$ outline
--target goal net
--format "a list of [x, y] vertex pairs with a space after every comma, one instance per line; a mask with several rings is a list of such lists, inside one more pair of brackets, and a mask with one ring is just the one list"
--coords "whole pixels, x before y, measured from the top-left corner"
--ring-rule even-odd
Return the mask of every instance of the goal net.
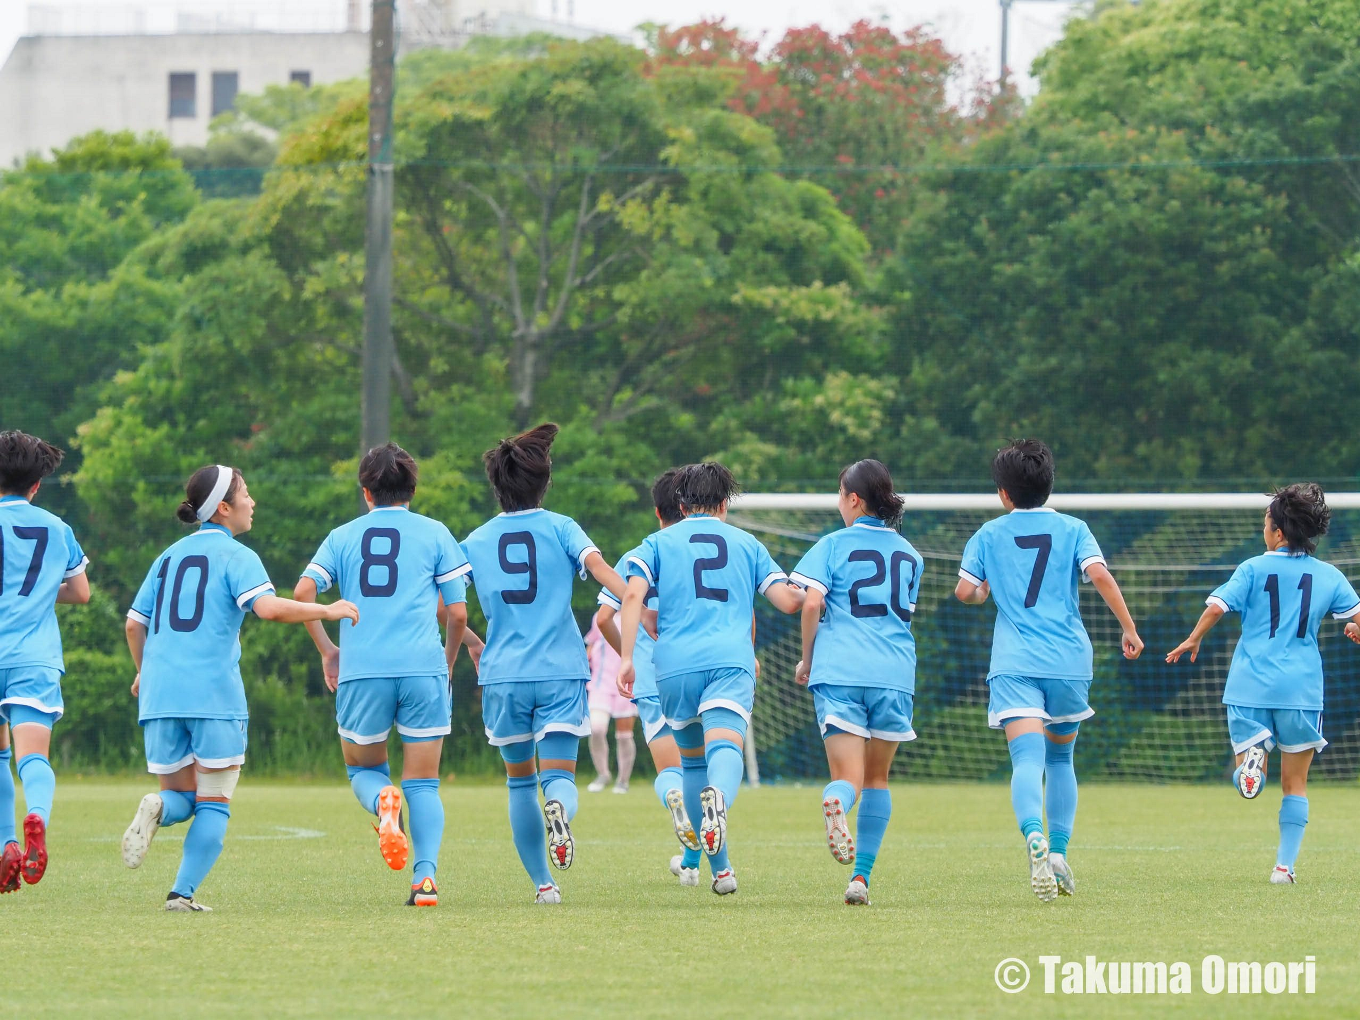
[[[1085, 780], [1212, 781], [1228, 775], [1231, 756], [1221, 695], [1240, 627], [1235, 613], [1224, 618], [1206, 640], [1196, 663], [1166, 664], [1164, 655], [1190, 632], [1210, 591], [1229, 577], [1237, 563], [1262, 551], [1261, 518], [1268, 499], [1258, 494], [1160, 495], [1070, 495], [1053, 497], [1048, 505], [1086, 519], [1118, 581], [1146, 646], [1142, 658], [1129, 663], [1120, 653], [1120, 627], [1090, 584], [1081, 584], [1081, 609], [1095, 652], [1091, 703], [1097, 715], [1082, 724], [1076, 752], [1078, 774]], [[986, 722], [987, 682], [995, 606], [964, 606], [953, 598], [963, 546], [979, 525], [1002, 512], [995, 495], [929, 495], [909, 497], [902, 531], [924, 557], [925, 571], [913, 627], [918, 649], [914, 726], [919, 738], [900, 747], [894, 773], [900, 777], [970, 780], [1000, 779], [1010, 775], [1005, 742]], [[762, 667], [752, 724], [759, 776], [764, 780], [824, 778], [827, 766], [809, 692], [791, 681], [801, 650], [798, 617], [778, 614], [760, 599], [757, 641]], [[1360, 650], [1344, 638], [1342, 623], [1327, 618], [1319, 635], [1326, 679], [1324, 734], [1331, 743], [1313, 764], [1313, 778], [1354, 780], [1360, 772]], [[747, 494], [735, 504], [728, 520], [758, 536], [787, 571], [819, 537], [842, 527], [834, 495]], [[1329, 494], [1333, 523], [1317, 554], [1360, 580], [1360, 493]]]

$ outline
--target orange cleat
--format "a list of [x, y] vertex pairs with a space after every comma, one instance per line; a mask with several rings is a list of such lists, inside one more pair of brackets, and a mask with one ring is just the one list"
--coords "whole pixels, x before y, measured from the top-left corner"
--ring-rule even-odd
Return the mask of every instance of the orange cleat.
[[16, 891], [20, 888], [20, 877], [22, 861], [22, 856], [18, 843], [11, 841], [6, 843], [0, 855], [0, 895]]
[[383, 788], [378, 797], [378, 824], [374, 827], [379, 836], [379, 847], [384, 860], [391, 869], [399, 871], [404, 870], [409, 857], [409, 842], [404, 830], [401, 819], [402, 793], [397, 787], [390, 785]]
[[44, 875], [48, 861], [48, 854], [45, 842], [45, 824], [37, 814], [28, 814], [24, 820], [23, 827], [25, 838], [25, 849], [22, 861], [21, 872], [24, 882], [31, 885], [38, 883]]
[[436, 885], [432, 878], [427, 877], [421, 882], [413, 886], [407, 905], [418, 907], [432, 907], [437, 906], [438, 900]]

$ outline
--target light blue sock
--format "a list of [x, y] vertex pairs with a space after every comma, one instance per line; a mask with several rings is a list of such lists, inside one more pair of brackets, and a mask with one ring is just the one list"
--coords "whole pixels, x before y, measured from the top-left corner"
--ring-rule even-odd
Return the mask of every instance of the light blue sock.
[[181, 896], [191, 897], [215, 864], [222, 850], [230, 814], [229, 804], [215, 801], [199, 801], [196, 805], [194, 820], [190, 826], [185, 838], [181, 864], [171, 891]]
[[825, 787], [822, 794], [823, 802], [835, 798], [839, 799], [845, 812], [849, 813], [858, 798], [854, 785], [844, 780], [834, 780]]
[[543, 769], [539, 776], [545, 800], [557, 800], [562, 803], [568, 822], [575, 818], [579, 804], [579, 793], [573, 772], [559, 769]]
[[412, 884], [417, 885], [427, 877], [433, 879], [437, 869], [438, 855], [445, 826], [445, 812], [439, 793], [440, 780], [436, 778], [404, 779], [401, 784], [407, 805], [414, 862]]
[[856, 854], [853, 873], [863, 877], [867, 886], [891, 816], [892, 798], [890, 789], [866, 788], [862, 792], [856, 823]]
[[176, 824], [187, 820], [194, 815], [196, 808], [196, 796], [192, 793], [170, 790], [162, 790], [159, 794], [162, 800], [163, 807], [160, 826], [164, 827]]
[[666, 794], [673, 789], [679, 789], [683, 791], [683, 774], [681, 768], [673, 766], [659, 771], [654, 783], [654, 790], [663, 807], [668, 807], [666, 803]]
[[729, 810], [734, 804], [739, 793], [745, 766], [742, 750], [733, 742], [726, 740], [717, 740], [706, 744], [705, 753], [708, 775], [708, 783], [722, 792]]
[[552, 884], [547, 848], [544, 818], [538, 799], [538, 778], [536, 774], [523, 777], [509, 777], [506, 782], [509, 789], [509, 818], [516, 850], [526, 871], [537, 888]]
[[1014, 813], [1021, 830], [1026, 839], [1036, 832], [1042, 834], [1043, 790], [1045, 751], [1043, 733], [1025, 733], [1008, 742], [1013, 768], [1011, 787], [1011, 796]]
[[55, 792], [55, 775], [46, 756], [39, 754], [29, 754], [19, 760], [17, 769], [20, 781], [23, 785], [28, 814], [37, 814], [46, 826], [50, 821], [50, 814]]
[[1078, 800], [1078, 789], [1073, 763], [1075, 740], [1067, 743], [1058, 743], [1045, 739], [1045, 807], [1048, 825], [1050, 852], [1065, 854], [1074, 823]]
[[1279, 814], [1280, 841], [1277, 856], [1277, 865], [1287, 867], [1292, 874], [1301, 845], [1308, 819], [1309, 806], [1307, 797], [1287, 795], [1282, 798]]
[[[704, 756], [682, 756], [682, 770], [683, 792], [686, 812], [697, 828], [698, 820], [702, 818], [701, 793], [704, 787], [709, 785], [709, 772]], [[713, 874], [717, 874], [729, 867], [729, 862], [726, 845], [718, 854], [708, 858]], [[686, 850], [686, 860], [693, 860], [707, 856], [699, 852], [693, 852], [696, 857], [691, 857], [691, 851]], [[698, 866], [697, 860], [694, 866]]]
[[13, 774], [11, 770], [12, 751], [7, 748], [0, 751], [0, 849], [10, 842], [17, 842], [17, 836], [15, 810], [16, 790]]
[[1239, 765], [1233, 771], [1230, 778], [1230, 782], [1235, 789], [1239, 789], [1238, 783], [1243, 766]]
[[367, 767], [357, 766], [346, 766], [352, 789], [360, 804], [370, 813], [376, 816], [378, 812], [378, 797], [384, 787], [391, 785], [390, 763], [385, 762], [380, 765]]

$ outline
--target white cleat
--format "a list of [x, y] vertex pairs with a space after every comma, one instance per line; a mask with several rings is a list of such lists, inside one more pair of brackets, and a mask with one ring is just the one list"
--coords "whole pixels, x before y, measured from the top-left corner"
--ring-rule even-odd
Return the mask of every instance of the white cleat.
[[603, 791], [610, 782], [611, 778], [607, 773], [597, 776], [586, 788], [589, 793], [598, 793]]
[[212, 908], [197, 902], [191, 897], [183, 897], [171, 892], [165, 903], [165, 910], [169, 912], [212, 912]]
[[671, 815], [676, 836], [680, 843], [688, 849], [697, 850], [701, 849], [699, 839], [689, 818], [684, 805], [682, 792], [678, 789], [670, 789], [666, 794], [665, 800], [666, 806]]
[[702, 818], [699, 832], [701, 849], [710, 857], [719, 854], [725, 844], [727, 822], [725, 800], [721, 791], [714, 787], [708, 786], [703, 788], [700, 795]]
[[132, 822], [125, 831], [122, 841], [122, 855], [125, 865], [129, 868], [138, 868], [143, 862], [153, 838], [159, 827], [164, 805], [162, 798], [158, 793], [150, 793], [143, 797]]
[[842, 804], [839, 798], [833, 797], [823, 801], [823, 807], [828, 843], [833, 858], [842, 864], [849, 865], [855, 860], [855, 847]]
[[691, 869], [683, 867], [683, 855], [674, 855], [670, 861], [670, 872], [679, 879], [679, 884], [683, 887], [695, 887], [699, 886], [700, 874], [699, 869], [695, 868]]
[[562, 901], [560, 889], [557, 886], [549, 884], [538, 888], [536, 893], [535, 904], [560, 904]]
[[848, 885], [844, 897], [844, 902], [848, 905], [859, 905], [868, 906], [870, 903], [867, 886], [861, 876], [854, 876]]
[[1270, 879], [1270, 884], [1296, 884], [1296, 878], [1294, 873], [1287, 867], [1277, 865], [1271, 874]]
[[1068, 896], [1075, 896], [1075, 879], [1071, 867], [1064, 854], [1051, 852], [1048, 858], [1057, 886], [1059, 895]]
[[616, 783], [611, 792], [617, 795], [626, 795], [629, 791], [629, 786], [625, 783]]
[[551, 799], [544, 804], [543, 811], [547, 833], [549, 858], [553, 866], [561, 871], [570, 867], [574, 858], [574, 843], [564, 806], [559, 800]]
[[737, 881], [733, 870], [728, 868], [714, 876], [712, 887], [713, 892], [718, 895], [728, 895], [737, 893]]
[[1243, 763], [1236, 775], [1236, 785], [1241, 796], [1246, 799], [1254, 799], [1260, 792], [1264, 785], [1263, 767], [1266, 761], [1267, 753], [1263, 747], [1256, 745], [1247, 750]]
[[1047, 839], [1041, 834], [1036, 834], [1027, 840], [1027, 848], [1030, 864], [1032, 890], [1042, 902], [1051, 902], [1057, 898], [1058, 888], [1053, 868], [1050, 862]]

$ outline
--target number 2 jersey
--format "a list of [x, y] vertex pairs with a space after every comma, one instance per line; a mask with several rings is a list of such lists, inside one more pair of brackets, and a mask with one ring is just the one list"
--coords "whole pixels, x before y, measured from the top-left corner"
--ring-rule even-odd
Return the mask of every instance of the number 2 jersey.
[[127, 617], [147, 627], [139, 691], [139, 722], [162, 718], [247, 719], [248, 712], [239, 666], [240, 653], [239, 632], [242, 622], [258, 598], [275, 592], [258, 554], [236, 540], [224, 526], [209, 523], [174, 544], [157, 557], [133, 601]]
[[0, 498], [0, 669], [35, 665], [64, 671], [62, 644], [54, 606], [62, 581], [85, 572], [88, 562], [70, 527], [58, 517], [18, 496]]
[[1360, 598], [1346, 577], [1334, 566], [1309, 555], [1293, 555], [1281, 548], [1249, 559], [1238, 566], [1229, 580], [1217, 588], [1205, 601], [1223, 610], [1241, 614], [1241, 634], [1233, 655], [1222, 700], [1224, 704], [1254, 708], [1323, 710], [1323, 665], [1316, 636], [1327, 613], [1345, 619], [1360, 611]]
[[820, 591], [825, 598], [823, 614], [815, 637], [809, 685], [823, 684], [877, 687], [913, 693], [917, 656], [911, 622], [919, 593], [923, 568], [922, 557], [904, 537], [875, 517], [860, 517], [852, 525], [821, 538], [802, 558], [789, 577], [795, 584]]
[[370, 512], [330, 532], [301, 575], [314, 581], [319, 593], [338, 585], [340, 596], [359, 607], [359, 624], [341, 620], [339, 683], [356, 679], [446, 675], [448, 666], [437, 620], [438, 597], [448, 605], [466, 602], [464, 577], [471, 569], [459, 545], [443, 522], [414, 513], [402, 505], [375, 506]]
[[1090, 566], [1106, 563], [1097, 543], [1084, 521], [1044, 507], [1016, 510], [986, 523], [970, 538], [964, 549], [959, 576], [976, 585], [988, 582], [997, 611], [988, 679], [1002, 674], [1044, 679], [1091, 680], [1093, 675], [1093, 649], [1080, 615], [1078, 583]]
[[586, 577], [585, 558], [597, 548], [573, 519], [539, 508], [499, 514], [472, 532], [462, 544], [471, 568], [470, 578], [488, 622], [478, 676], [480, 686], [517, 681], [588, 680], [590, 672], [584, 641], [571, 607], [574, 580]]

